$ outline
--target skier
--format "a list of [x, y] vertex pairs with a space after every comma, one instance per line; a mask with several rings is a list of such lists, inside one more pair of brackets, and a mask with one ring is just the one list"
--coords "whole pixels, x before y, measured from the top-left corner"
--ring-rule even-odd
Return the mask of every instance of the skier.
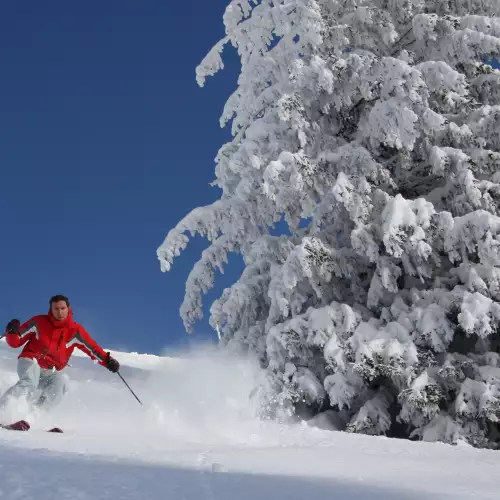
[[[14, 319], [9, 322], [6, 328], [6, 340], [9, 347], [17, 348], [25, 345], [18, 359], [17, 371], [19, 376], [19, 381], [0, 398], [0, 408], [6, 405], [9, 399], [24, 396], [36, 411], [40, 409], [49, 409], [58, 404], [67, 390], [65, 377], [61, 372], [66, 366], [75, 348], [79, 349], [112, 372], [118, 372], [120, 367], [119, 362], [108, 354], [95, 342], [84, 328], [73, 320], [72, 312], [68, 298], [63, 295], [55, 295], [50, 300], [50, 308], [48, 314], [35, 316], [21, 325], [19, 320]], [[17, 430], [29, 430], [29, 425], [26, 421], [22, 420], [6, 427]]]

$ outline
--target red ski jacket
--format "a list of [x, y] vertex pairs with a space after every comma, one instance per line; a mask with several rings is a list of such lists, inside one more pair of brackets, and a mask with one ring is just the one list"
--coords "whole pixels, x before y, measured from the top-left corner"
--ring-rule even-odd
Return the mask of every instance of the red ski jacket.
[[9, 346], [16, 348], [26, 345], [18, 358], [36, 359], [41, 368], [61, 370], [66, 366], [75, 348], [79, 349], [87, 354], [91, 359], [96, 360], [102, 365], [106, 367], [107, 353], [95, 342], [84, 328], [73, 320], [72, 312], [70, 308], [68, 316], [64, 321], [59, 321], [51, 314], [35, 316], [20, 326], [18, 334], [6, 334], [6, 340]]

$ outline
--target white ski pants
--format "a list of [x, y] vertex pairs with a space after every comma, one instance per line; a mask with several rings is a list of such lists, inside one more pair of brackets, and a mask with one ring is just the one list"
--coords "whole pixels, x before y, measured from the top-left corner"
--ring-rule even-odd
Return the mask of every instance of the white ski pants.
[[47, 409], [56, 405], [60, 402], [67, 390], [67, 386], [66, 377], [59, 371], [41, 368], [35, 359], [18, 358], [17, 370], [19, 377], [19, 381], [4, 394], [0, 399], [0, 407], [6, 404], [8, 399], [15, 398], [26, 397], [27, 401], [37, 407]]

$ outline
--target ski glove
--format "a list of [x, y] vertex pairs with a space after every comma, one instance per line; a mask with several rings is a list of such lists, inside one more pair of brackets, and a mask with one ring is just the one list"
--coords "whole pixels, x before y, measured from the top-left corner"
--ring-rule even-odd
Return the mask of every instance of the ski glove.
[[114, 373], [118, 372], [120, 368], [120, 364], [119, 363], [116, 359], [112, 358], [109, 352], [107, 354], [106, 364], [106, 368], [110, 371]]
[[20, 331], [19, 330], [21, 324], [19, 320], [17, 319], [13, 319], [7, 324], [6, 331], [7, 334], [16, 334]]

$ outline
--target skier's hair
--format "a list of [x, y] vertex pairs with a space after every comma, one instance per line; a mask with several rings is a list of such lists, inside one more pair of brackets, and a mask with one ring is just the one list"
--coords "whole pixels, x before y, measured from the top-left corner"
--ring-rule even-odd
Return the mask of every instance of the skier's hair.
[[66, 296], [59, 294], [52, 297], [51, 298], [49, 303], [51, 307], [53, 303], [61, 301], [64, 301], [69, 308], [70, 305], [69, 300]]

